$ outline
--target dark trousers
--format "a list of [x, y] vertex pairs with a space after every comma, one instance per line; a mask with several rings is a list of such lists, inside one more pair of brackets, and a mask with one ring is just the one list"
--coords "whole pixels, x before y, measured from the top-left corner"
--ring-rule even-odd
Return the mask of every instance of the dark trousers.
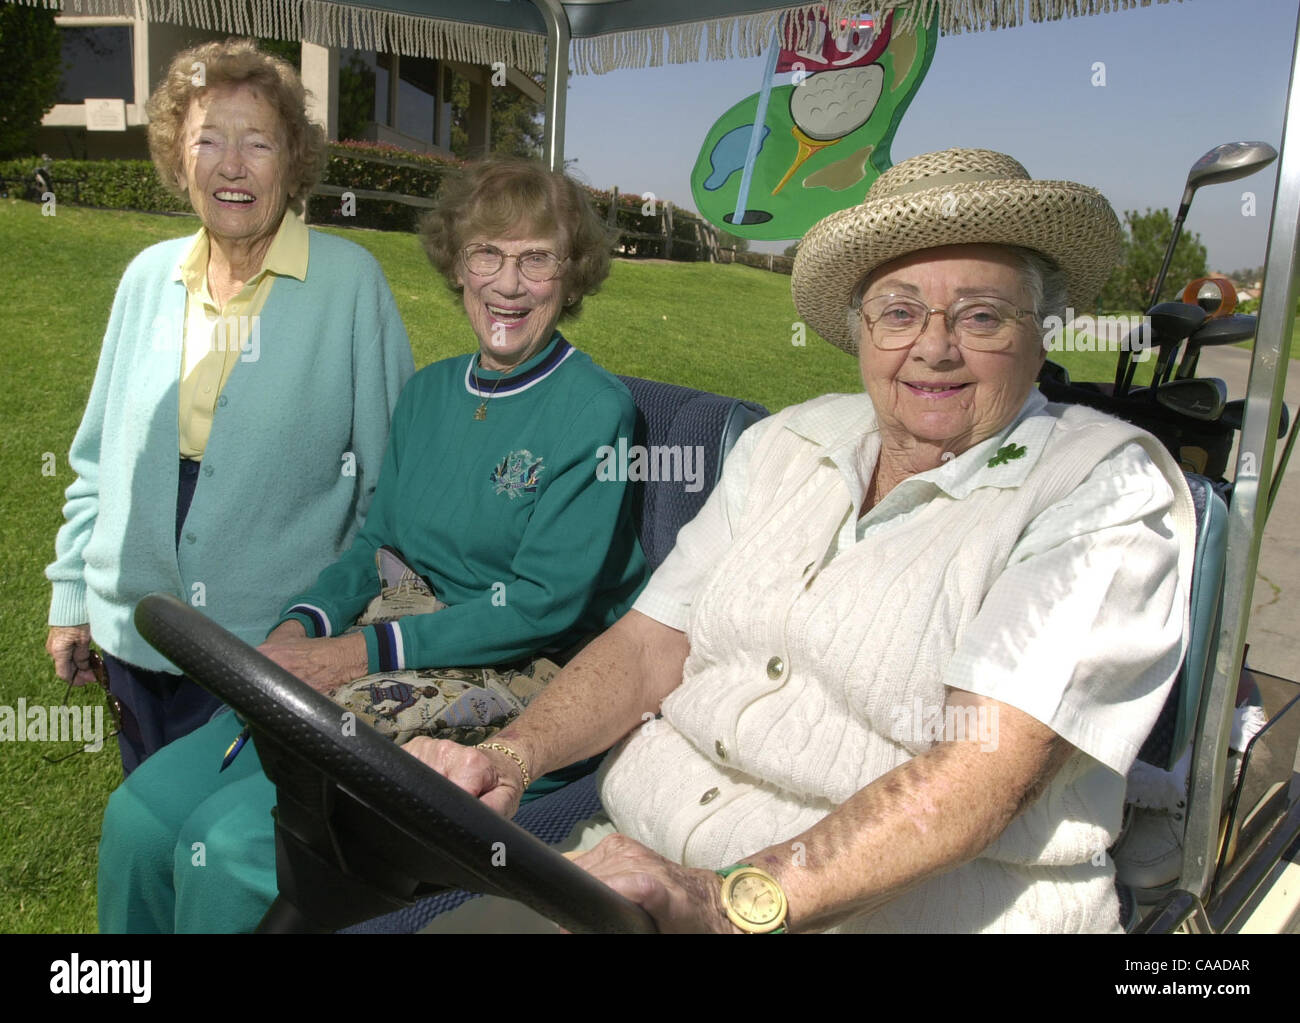
[[[220, 700], [183, 675], [144, 670], [105, 653], [103, 657], [109, 680], [109, 688], [122, 704], [123, 727], [118, 736], [124, 771], [127, 776], [145, 759], [163, 746], [193, 731], [210, 720], [222, 705]], [[200, 462], [181, 458], [176, 517], [176, 542], [178, 546], [183, 525], [193, 498], [200, 468]]]

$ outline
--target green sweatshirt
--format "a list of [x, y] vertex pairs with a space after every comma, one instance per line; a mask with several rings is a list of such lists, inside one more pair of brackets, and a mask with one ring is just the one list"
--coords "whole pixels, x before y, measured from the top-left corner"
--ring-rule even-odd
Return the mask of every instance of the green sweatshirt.
[[[648, 573], [636, 535], [627, 483], [597, 479], [598, 448], [634, 438], [635, 407], [626, 387], [556, 333], [545, 350], [506, 376], [478, 368], [474, 355], [440, 361], [421, 370], [406, 385], [394, 410], [387, 450], [366, 520], [348, 552], [285, 608], [281, 619], [298, 619], [312, 636], [340, 635], [379, 593], [374, 554], [379, 545], [393, 546], [434, 588], [447, 609], [365, 628], [370, 673], [411, 668], [495, 665], [544, 649], [558, 649], [611, 624], [631, 606]], [[485, 419], [474, 418], [486, 399]]]

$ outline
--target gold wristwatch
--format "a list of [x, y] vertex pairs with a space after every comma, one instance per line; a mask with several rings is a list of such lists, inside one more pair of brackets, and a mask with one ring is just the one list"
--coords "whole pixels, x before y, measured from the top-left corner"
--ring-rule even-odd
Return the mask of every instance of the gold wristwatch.
[[784, 934], [788, 907], [786, 896], [775, 878], [762, 870], [747, 864], [738, 864], [716, 871], [722, 879], [721, 899], [728, 918], [743, 931], [750, 934]]

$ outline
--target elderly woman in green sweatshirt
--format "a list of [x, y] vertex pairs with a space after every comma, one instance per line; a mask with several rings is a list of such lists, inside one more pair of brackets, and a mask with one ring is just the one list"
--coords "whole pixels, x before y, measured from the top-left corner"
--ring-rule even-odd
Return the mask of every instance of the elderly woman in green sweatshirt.
[[[626, 387], [567, 341], [555, 328], [609, 273], [608, 237], [582, 191], [571, 180], [525, 161], [492, 158], [443, 186], [438, 207], [422, 224], [421, 237], [432, 263], [460, 295], [478, 346], [473, 354], [436, 362], [416, 374], [401, 393], [368, 519], [347, 552], [286, 605], [261, 651], [322, 692], [374, 673], [417, 669], [503, 665], [572, 646], [613, 623], [632, 604], [647, 570], [635, 533], [627, 484], [598, 478], [599, 448], [632, 439], [636, 410]], [[250, 930], [276, 893], [272, 818], [275, 793], [252, 749], [245, 749], [223, 774], [216, 769], [242, 726], [228, 714], [164, 751], [115, 794], [106, 815], [100, 862], [100, 930]], [[361, 618], [370, 624], [347, 631], [381, 593], [376, 554], [410, 570], [405, 583], [424, 589], [429, 613]], [[195, 842], [205, 850], [202, 865], [194, 861]]]

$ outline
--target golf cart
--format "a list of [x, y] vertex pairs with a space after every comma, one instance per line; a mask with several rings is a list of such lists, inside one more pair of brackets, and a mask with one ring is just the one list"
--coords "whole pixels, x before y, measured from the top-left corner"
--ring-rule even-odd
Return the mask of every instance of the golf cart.
[[[528, 834], [492, 814], [391, 745], [380, 745], [359, 724], [354, 737], [340, 737], [337, 708], [177, 603], [149, 597], [136, 612], [140, 632], [188, 674], [217, 693], [249, 721], [268, 774], [278, 786], [277, 837], [281, 859], [281, 896], [267, 929], [337, 929], [402, 906], [438, 885], [489, 891], [519, 899], [572, 930], [640, 930], [649, 925], [642, 911], [604, 889]], [[1260, 675], [1257, 680], [1269, 722], [1240, 757], [1240, 770], [1228, 771], [1230, 727], [1242, 670], [1244, 642], [1264, 524], [1296, 432], [1292, 425], [1279, 464], [1276, 453], [1297, 288], [1297, 234], [1300, 229], [1300, 138], [1300, 39], [1297, 35], [1265, 277], [1230, 501], [1224, 502], [1209, 484], [1193, 484], [1201, 514], [1191, 657], [1148, 751], [1166, 768], [1189, 749], [1189, 780], [1179, 858], [1172, 875], [1136, 894], [1133, 928], [1146, 932], [1234, 930], [1272, 896], [1300, 847], [1300, 776], [1294, 771], [1300, 687], [1288, 680]], [[693, 23], [740, 18], [753, 27], [739, 34], [765, 43], [783, 6], [757, 0], [607, 3], [536, 0], [534, 5], [370, 0], [363, 13], [376, 24], [433, 20], [428, 39], [451, 26], [488, 63], [506, 39], [522, 38], [524, 50], [545, 38], [547, 162], [562, 168], [568, 62], [597, 66], [618, 49], [619, 32], [658, 36], [670, 24], [679, 42]], [[1232, 170], [1221, 161], [1189, 181], [1185, 205], [1194, 189]], [[1122, 379], [1090, 403], [1127, 399]], [[1276, 918], [1281, 929], [1297, 926], [1294, 903]], [[1144, 403], [1183, 420], [1194, 418], [1153, 399]], [[345, 32], [332, 21], [321, 41], [342, 42]], [[498, 846], [507, 850], [505, 867], [491, 865]], [[897, 6], [868, 0], [855, 9]], [[1075, 385], [1058, 379], [1064, 397]], [[942, 5], [920, 2], [926, 13]]]

